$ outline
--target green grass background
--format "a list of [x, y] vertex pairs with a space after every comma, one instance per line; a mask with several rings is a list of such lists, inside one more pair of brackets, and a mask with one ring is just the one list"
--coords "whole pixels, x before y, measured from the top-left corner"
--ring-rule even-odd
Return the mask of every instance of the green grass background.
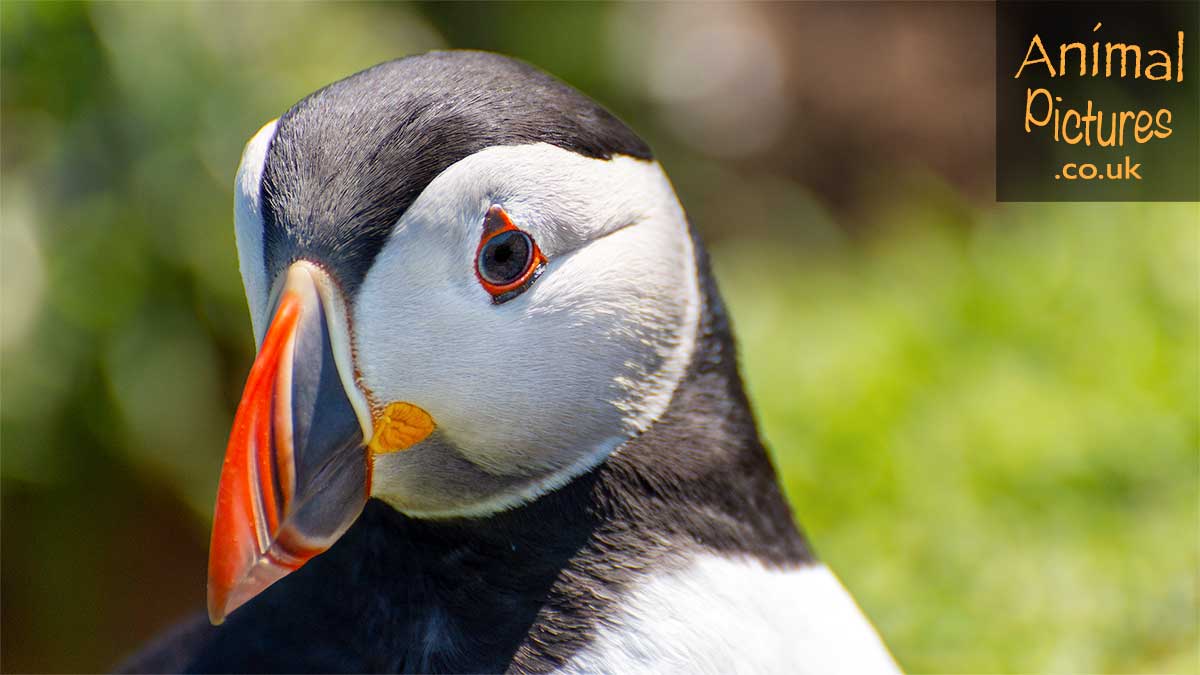
[[718, 159], [687, 143], [612, 63], [642, 9], [600, 4], [497, 5], [0, 3], [3, 150], [0, 333], [1, 671], [90, 672], [103, 670], [182, 612], [202, 608], [209, 521], [226, 435], [254, 350], [232, 242], [231, 183], [243, 142], [309, 90], [393, 56], [449, 45], [495, 49], [529, 59], [608, 104], [651, 141], [712, 252], [738, 335], [745, 376], [766, 437], [798, 517], [820, 553], [857, 597], [907, 671], [919, 673], [1010, 672], [1198, 672], [1197, 575], [1200, 564], [1200, 369], [1200, 215], [1195, 204], [1008, 204], [963, 195], [944, 174], [897, 162], [845, 177], [856, 208], [835, 208], [776, 165]]
[[971, 214], [968, 234], [930, 205], [908, 204], [888, 216], [877, 239], [814, 257], [775, 242], [738, 242], [717, 248], [716, 264], [740, 339], [745, 377], [790, 498], [818, 551], [844, 579], [906, 667], [914, 672], [1196, 672], [1198, 543], [1197, 290], [1200, 231], [1194, 205], [1016, 205], [988, 214]]

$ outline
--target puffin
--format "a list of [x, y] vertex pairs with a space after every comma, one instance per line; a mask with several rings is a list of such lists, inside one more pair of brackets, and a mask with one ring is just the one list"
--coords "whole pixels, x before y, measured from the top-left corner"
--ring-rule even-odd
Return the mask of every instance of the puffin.
[[385, 62], [317, 90], [258, 131], [245, 147], [234, 183], [237, 252], [257, 348], [222, 465], [212, 530], [206, 612], [174, 627], [119, 666], [119, 672], [639, 673], [885, 673], [899, 670], [874, 628], [832, 572], [818, 560], [793, 519], [744, 392], [729, 321], [704, 249], [650, 147], [618, 118], [572, 87], [517, 59], [476, 51], [441, 51]]

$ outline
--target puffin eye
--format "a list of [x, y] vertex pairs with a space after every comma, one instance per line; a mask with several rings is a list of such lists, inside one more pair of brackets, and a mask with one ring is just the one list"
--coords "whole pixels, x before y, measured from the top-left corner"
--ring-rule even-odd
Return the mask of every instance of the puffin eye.
[[480, 276], [487, 282], [497, 286], [508, 285], [519, 279], [529, 266], [532, 259], [533, 242], [529, 236], [522, 231], [511, 230], [494, 235], [484, 243], [479, 253], [478, 265]]
[[477, 252], [475, 264], [477, 276], [482, 286], [492, 296], [494, 304], [501, 304], [519, 295], [540, 275], [545, 266], [545, 258], [531, 236], [514, 225], [500, 206], [491, 206], [484, 223], [484, 233]]

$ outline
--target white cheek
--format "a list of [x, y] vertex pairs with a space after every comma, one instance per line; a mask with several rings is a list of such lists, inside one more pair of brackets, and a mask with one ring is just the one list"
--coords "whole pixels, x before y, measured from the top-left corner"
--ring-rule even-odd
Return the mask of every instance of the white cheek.
[[235, 181], [235, 231], [240, 269], [250, 310], [256, 344], [261, 344], [269, 318], [264, 316], [269, 292], [263, 252], [263, 236], [264, 224], [261, 207], [261, 184], [268, 149], [276, 131], [278, 120], [273, 120], [261, 128], [245, 147]]
[[539, 352], [553, 355], [555, 364], [578, 371], [574, 383], [600, 398], [605, 407], [619, 415], [623, 433], [641, 431], [663, 411], [690, 355], [697, 304], [692, 247], [686, 233], [673, 233], [666, 228], [645, 224], [624, 228], [589, 244], [586, 248], [568, 257], [531, 292], [527, 320], [538, 333], [529, 337]]
[[[658, 166], [645, 162], [592, 160], [554, 149], [595, 172], [619, 173], [651, 197], [637, 201], [638, 191], [613, 189], [588, 179], [565, 185], [561, 170], [545, 181], [526, 176], [525, 189], [540, 189], [557, 180], [553, 190], [540, 198], [512, 199], [481, 186], [478, 169], [469, 180], [443, 174], [409, 210], [365, 278], [354, 307], [357, 358], [363, 382], [378, 404], [405, 400], [428, 410], [439, 428], [473, 464], [495, 475], [525, 475], [593, 463], [623, 439], [644, 429], [663, 412], [689, 361], [700, 302], [692, 246], [681, 210]], [[497, 306], [478, 285], [473, 266], [483, 213], [493, 200], [502, 202], [543, 247], [550, 261], [547, 270], [525, 293]], [[565, 203], [593, 216], [578, 219], [604, 230], [586, 234], [550, 229], [546, 213], [561, 213]], [[485, 151], [510, 169], [529, 146]], [[577, 239], [575, 250], [558, 253], [556, 236]], [[588, 195], [622, 195], [620, 203], [588, 203]]]
[[[569, 464], [577, 454], [617, 436], [630, 436], [662, 413], [685, 362], [682, 353], [693, 335], [678, 330], [690, 320], [693, 303], [647, 302], [646, 297], [667, 298], [694, 283], [690, 264], [662, 268], [662, 246], [677, 246], [680, 239], [652, 229], [629, 227], [593, 243], [584, 250], [558, 261], [523, 295], [502, 305], [492, 305], [470, 275], [441, 286], [421, 281], [438, 275], [426, 265], [445, 263], [442, 255], [406, 265], [377, 260], [377, 268], [392, 270], [367, 281], [389, 290], [385, 294], [363, 287], [375, 301], [374, 307], [360, 306], [357, 323], [360, 343], [386, 345], [386, 349], [360, 349], [360, 370], [369, 374], [372, 391], [381, 402], [404, 400], [422, 406], [475, 464], [500, 475]], [[393, 250], [420, 250], [414, 243]], [[690, 252], [679, 252], [678, 257], [690, 262]]]

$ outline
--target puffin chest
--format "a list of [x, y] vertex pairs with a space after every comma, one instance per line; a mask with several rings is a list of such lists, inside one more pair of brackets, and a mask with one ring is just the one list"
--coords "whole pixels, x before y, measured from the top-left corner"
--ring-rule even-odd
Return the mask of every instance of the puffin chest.
[[612, 672], [797, 673], [892, 673], [898, 670], [872, 627], [834, 575], [823, 564], [813, 563], [787, 569], [772, 569], [752, 558], [735, 559], [706, 553], [678, 570], [651, 576], [631, 590], [610, 615], [600, 618], [592, 642], [570, 659], [562, 673]]

